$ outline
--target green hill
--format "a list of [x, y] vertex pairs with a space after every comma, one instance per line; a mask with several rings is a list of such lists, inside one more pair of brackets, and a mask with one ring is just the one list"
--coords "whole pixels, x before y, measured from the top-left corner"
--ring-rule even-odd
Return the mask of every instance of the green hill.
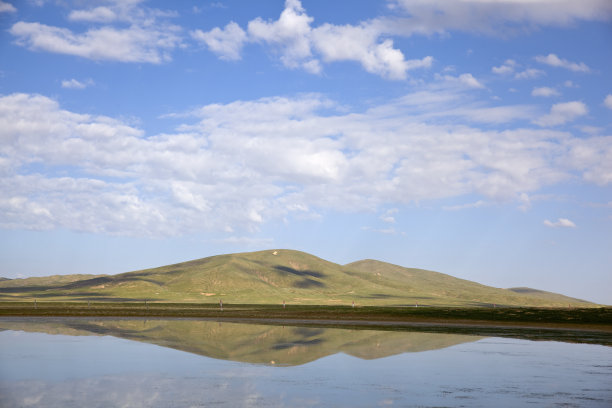
[[564, 302], [569, 304], [576, 303], [588, 303], [587, 301], [570, 297], [560, 294], [530, 288], [526, 287], [518, 287], [516, 288], [509, 288], [508, 290], [518, 293], [540, 298], [556, 302]]
[[162, 267], [113, 275], [73, 275], [9, 280], [0, 282], [0, 300], [38, 299], [43, 300], [145, 300], [154, 301], [216, 303], [222, 298], [225, 303], [290, 304], [307, 304], [350, 305], [353, 301], [358, 305], [396, 305], [479, 306], [502, 305], [556, 307], [577, 306], [583, 307], [596, 306], [591, 303], [558, 295], [557, 297], [490, 287], [437, 272], [407, 268], [373, 260], [363, 260], [342, 266], [302, 252], [291, 250], [268, 250], [256, 252], [220, 255]]

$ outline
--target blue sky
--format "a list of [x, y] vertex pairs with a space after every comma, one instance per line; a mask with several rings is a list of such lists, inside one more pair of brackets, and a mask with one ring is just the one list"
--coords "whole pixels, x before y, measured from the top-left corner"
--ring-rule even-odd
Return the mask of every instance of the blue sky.
[[612, 305], [612, 63], [612, 4], [606, 0], [501, 0], [274, 1], [107, 1], [1, 0], [0, 13], [0, 275], [9, 278], [68, 273], [117, 273], [224, 253], [282, 247], [303, 250], [340, 264], [371, 257], [410, 267], [427, 268], [498, 287], [530, 286]]

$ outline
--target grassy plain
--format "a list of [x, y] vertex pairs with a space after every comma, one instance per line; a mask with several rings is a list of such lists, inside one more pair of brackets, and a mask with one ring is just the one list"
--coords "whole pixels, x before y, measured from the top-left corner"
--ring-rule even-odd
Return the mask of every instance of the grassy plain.
[[523, 323], [566, 325], [600, 325], [612, 327], [612, 307], [594, 308], [476, 308], [363, 306], [361, 307], [318, 305], [291, 305], [284, 307], [280, 305], [244, 304], [223, 304], [222, 310], [219, 304], [122, 302], [0, 302], [0, 316], [66, 316], [113, 317], [163, 317], [186, 318], [285, 319], [320, 320], [331, 321], [408, 322], [434, 322], [447, 323], [467, 321], [472, 322]]

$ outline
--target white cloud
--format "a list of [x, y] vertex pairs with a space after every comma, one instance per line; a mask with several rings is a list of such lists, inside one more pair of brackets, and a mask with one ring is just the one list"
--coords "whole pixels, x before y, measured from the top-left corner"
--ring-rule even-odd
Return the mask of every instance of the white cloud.
[[79, 81], [75, 79], [72, 79], [68, 80], [62, 80], [61, 84], [62, 88], [73, 89], [84, 89], [89, 86], [93, 85], [95, 83], [90, 79], [89, 79], [85, 81]]
[[307, 15], [299, 0], [286, 0], [285, 7], [277, 21], [265, 21], [260, 18], [253, 20], [248, 23], [248, 32], [253, 41], [265, 43], [277, 48], [281, 60], [284, 65], [290, 68], [296, 68], [300, 67], [312, 73], [319, 73], [321, 69], [317, 59], [313, 57], [311, 39], [310, 40], [311, 29], [310, 24], [314, 19]]
[[0, 13], [8, 12], [9, 13], [16, 12], [17, 10], [12, 4], [4, 2], [5, 1], [0, 0]]
[[466, 73], [460, 75], [456, 77], [448, 75], [442, 76], [440, 78], [450, 83], [455, 83], [469, 88], [480, 89], [486, 87], [482, 83], [475, 78], [470, 73]]
[[409, 15], [403, 23], [405, 30], [427, 34], [452, 30], [476, 31], [496, 35], [507, 32], [513, 33], [539, 26], [561, 26], [568, 25], [581, 20], [588, 21], [605, 21], [612, 18], [612, 4], [607, 0], [584, 0], [579, 2], [563, 0], [532, 0], [528, 1], [518, 0], [501, 1], [497, 0], [466, 0], [458, 1], [436, 0], [389, 0], [390, 5], [395, 9], [403, 10]]
[[383, 222], [392, 224], [396, 222], [394, 215], [400, 211], [396, 208], [392, 208], [385, 211], [380, 217], [380, 218]]
[[559, 218], [556, 222], [552, 222], [546, 219], [543, 223], [545, 226], [553, 228], [561, 227], [562, 228], [574, 228], [576, 227], [575, 223], [568, 219], [564, 218]]
[[[0, 225], [5, 228], [49, 229], [58, 228], [128, 235], [166, 236], [201, 231], [233, 231], [238, 236], [244, 231], [253, 231], [268, 221], [307, 217], [322, 210], [369, 211], [422, 201], [473, 195], [483, 196], [473, 206], [490, 201], [525, 201], [523, 196], [581, 173], [585, 181], [605, 185], [612, 182], [612, 143], [609, 137], [574, 137], [568, 133], [541, 129], [513, 128], [509, 123], [502, 132], [470, 126], [440, 123], [451, 113], [463, 108], [462, 117], [473, 116], [484, 109], [507, 108], [465, 103], [472, 91], [443, 83], [359, 112], [336, 110], [336, 104], [317, 93], [290, 97], [276, 97], [203, 106], [182, 117], [186, 122], [170, 134], [150, 135], [119, 120], [63, 110], [56, 101], [41, 95], [15, 94], [0, 97]], [[383, 211], [380, 219], [390, 224], [395, 220], [394, 209]], [[32, 173], [32, 163], [43, 163], [50, 173]], [[58, 177], [53, 169], [76, 169]]]
[[594, 126], [585, 125], [577, 127], [582, 131], [582, 132], [590, 134], [597, 134], [602, 132], [603, 128]]
[[[217, 27], [205, 33], [198, 29], [191, 34], [202, 41], [202, 34], [208, 34], [211, 50], [226, 59], [239, 59], [242, 44], [246, 41], [257, 42], [269, 47], [276, 52], [284, 66], [317, 74], [323, 72], [322, 62], [347, 61], [358, 61], [365, 70], [389, 79], [406, 79], [408, 70], [430, 67], [434, 60], [430, 55], [410, 60], [394, 43], [393, 37], [404, 37], [442, 33], [451, 30], [473, 31], [496, 35], [503, 33], [520, 33], [541, 25], [567, 25], [579, 20], [608, 20], [612, 18], [612, 7], [607, 0], [586, 0], [579, 5], [563, 0], [537, 0], [530, 2], [519, 1], [469, 0], [455, 2], [443, 0], [396, 0], [388, 2], [393, 15], [378, 17], [352, 25], [336, 25], [328, 23], [313, 27], [314, 18], [308, 15], [300, 0], [285, 0], [285, 6], [278, 20], [264, 20], [258, 17], [248, 23], [246, 40], [236, 40], [236, 35], [229, 35], [227, 26], [223, 29]], [[532, 68], [516, 73], [517, 63], [508, 59], [502, 66], [492, 68], [492, 72], [501, 75], [514, 73], [517, 79], [535, 78], [544, 75], [544, 71]], [[576, 70], [589, 70], [586, 65], [558, 59], [561, 66]], [[237, 34], [239, 27], [234, 27]]]
[[[73, 21], [82, 21], [94, 23], [103, 23], [103, 25], [89, 28], [84, 32], [78, 33], [65, 28], [47, 25], [36, 22], [17, 22], [8, 30], [16, 39], [17, 44], [33, 50], [72, 55], [94, 60], [109, 60], [125, 62], [141, 62], [157, 64], [171, 59], [170, 51], [180, 45], [180, 27], [166, 23], [159, 18], [171, 17], [174, 13], [140, 7], [137, 0], [129, 2], [116, 2], [106, 7], [101, 6], [91, 9], [72, 11], [67, 18]], [[112, 26], [113, 22], [129, 23], [128, 28]]]
[[515, 76], [516, 79], [533, 79], [547, 74], [543, 71], [538, 69], [530, 68], [523, 71], [516, 73]]
[[81, 34], [76, 34], [67, 29], [36, 23], [18, 22], [12, 26], [9, 32], [17, 38], [17, 43], [30, 49], [78, 56], [94, 60], [114, 60], [124, 62], [136, 62], [159, 63], [172, 59], [167, 51], [176, 47], [179, 42], [179, 37], [175, 35], [176, 29], [158, 29], [133, 26], [126, 29], [118, 29], [111, 27], [106, 27], [91, 29]]
[[108, 7], [101, 6], [92, 9], [86, 10], [74, 10], [69, 13], [68, 19], [74, 21], [82, 21], [91, 22], [108, 23], [117, 20], [119, 17], [115, 11]]
[[492, 72], [496, 74], [503, 75], [514, 73], [515, 70], [518, 65], [515, 60], [509, 59], [508, 59], [500, 66], [496, 67], [492, 67]]
[[607, 108], [612, 109], [612, 94], [608, 94], [605, 98], [604, 100], [604, 104]]
[[406, 71], [418, 68], [430, 68], [434, 59], [429, 55], [421, 59], [405, 60], [403, 53], [399, 49], [393, 48], [393, 41], [389, 39], [379, 42], [382, 31], [376, 24], [362, 24], [358, 26], [347, 25], [343, 26], [325, 24], [313, 30], [313, 41], [316, 49], [326, 62], [333, 61], [359, 61], [366, 71], [391, 79], [406, 79]]
[[474, 88], [485, 88], [483, 87], [485, 86], [472, 76], [473, 75], [468, 73], [466, 74], [461, 74], [458, 79], [461, 82], [469, 87]]
[[240, 26], [234, 22], [230, 22], [222, 29], [216, 27], [210, 31], [204, 32], [201, 30], [196, 30], [191, 32], [191, 36], [195, 39], [206, 44], [211, 51], [219, 55], [221, 59], [232, 60], [237, 60], [241, 59], [241, 52], [243, 45], [247, 39], [247, 36]]
[[223, 29], [217, 27], [207, 32], [196, 30], [191, 33], [193, 38], [206, 43], [210, 50], [218, 54], [225, 59], [240, 59], [242, 47], [246, 42], [255, 42], [271, 48], [278, 56], [284, 66], [293, 69], [301, 69], [314, 74], [320, 74], [323, 69], [322, 62], [328, 63], [342, 61], [352, 61], [360, 63], [366, 71], [390, 79], [399, 80], [406, 79], [408, 71], [420, 68], [430, 68], [434, 58], [430, 56], [414, 59], [406, 59], [402, 51], [395, 47], [392, 39], [384, 36], [389, 30], [382, 20], [375, 19], [355, 25], [335, 25], [326, 23], [316, 27], [312, 26], [314, 19], [308, 15], [299, 0], [286, 0], [285, 7], [278, 20], [265, 20], [259, 18], [249, 21], [246, 32], [235, 23], [230, 23]]
[[551, 108], [550, 113], [534, 121], [534, 123], [540, 126], [552, 126], [561, 125], [574, 120], [579, 117], [587, 114], [588, 110], [585, 104], [579, 101], [554, 104]]
[[546, 97], [559, 96], [560, 92], [553, 88], [547, 87], [537, 87], [532, 90], [531, 94], [532, 96], [541, 97]]
[[482, 200], [478, 200], [477, 202], [464, 204], [451, 206], [447, 206], [443, 207], [444, 210], [453, 211], [466, 209], [479, 208], [487, 205], [487, 203], [486, 202]]
[[612, 136], [595, 136], [584, 140], [578, 139], [568, 142], [569, 151], [566, 158], [568, 165], [583, 172], [582, 175], [586, 181], [603, 186], [612, 182]]
[[524, 193], [521, 193], [518, 198], [520, 203], [521, 204], [517, 207], [522, 211], [526, 211], [530, 209], [531, 207], [531, 198], [528, 194]]
[[539, 62], [548, 65], [556, 67], [560, 67], [568, 69], [572, 71], [579, 72], [583, 72], [587, 73], [590, 72], [590, 68], [585, 64], [581, 62], [579, 63], [571, 62], [565, 59], [561, 59], [556, 55], [552, 53], [546, 56], [536, 56], [534, 59]]

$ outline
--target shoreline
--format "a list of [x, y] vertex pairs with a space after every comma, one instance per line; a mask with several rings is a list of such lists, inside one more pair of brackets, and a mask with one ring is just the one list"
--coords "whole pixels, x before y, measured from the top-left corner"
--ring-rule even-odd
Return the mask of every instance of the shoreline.
[[556, 341], [573, 343], [594, 344], [603, 346], [612, 347], [612, 326], [606, 325], [530, 324], [519, 322], [471, 321], [462, 320], [458, 321], [417, 320], [389, 321], [333, 319], [277, 318], [253, 317], [231, 317], [227, 316], [207, 317], [133, 316], [92, 316], [56, 315], [50, 316], [0, 315], [0, 322], [62, 323], [67, 320], [76, 321], [93, 321], [140, 320], [151, 321], [176, 320], [207, 321], [223, 323], [321, 328], [327, 329], [362, 330], [417, 332], [469, 335], [483, 337], [494, 337], [511, 338], [535, 341]]
[[575, 309], [565, 308], [523, 308], [509, 307], [487, 308], [422, 307], [414, 308], [387, 306], [363, 306], [357, 307], [314, 305], [294, 305], [290, 306], [246, 304], [226, 304], [222, 306], [213, 304], [131, 302], [127, 303], [93, 302], [0, 302], [0, 317], [81, 317], [98, 318], [102, 317], [123, 318], [191, 318], [273, 323], [278, 322], [309, 324], [313, 323], [340, 326], [355, 325], [381, 327], [424, 326], [476, 327], [543, 329], [590, 330], [612, 333], [612, 307]]

